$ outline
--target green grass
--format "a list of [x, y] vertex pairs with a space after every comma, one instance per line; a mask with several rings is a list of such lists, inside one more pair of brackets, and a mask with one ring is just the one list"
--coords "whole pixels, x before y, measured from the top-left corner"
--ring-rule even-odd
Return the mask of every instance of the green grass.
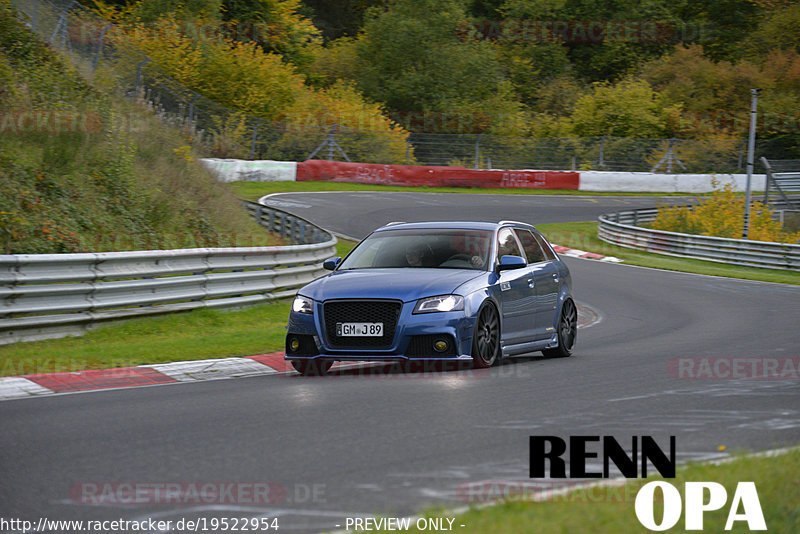
[[[634, 503], [639, 488], [653, 479], [633, 480], [621, 487], [601, 488], [597, 487], [578, 491], [539, 502], [518, 497], [496, 506], [476, 507], [456, 518], [454, 525], [466, 525], [456, 530], [469, 534], [538, 532], [557, 533], [585, 532], [614, 534], [636, 532], [650, 532], [640, 524], [635, 514]], [[727, 489], [728, 501], [720, 510], [704, 513], [704, 532], [723, 532], [732, 498], [739, 481], [754, 481], [768, 531], [781, 533], [800, 532], [800, 510], [797, 499], [800, 492], [800, 471], [796, 468], [800, 461], [800, 448], [775, 457], [738, 457], [732, 462], [720, 465], [702, 464], [691, 464], [679, 470], [675, 479], [668, 480], [680, 492], [683, 500], [685, 481], [719, 482]], [[746, 522], [736, 521], [731, 532], [749, 532]], [[676, 526], [667, 532], [684, 532], [684, 513]], [[448, 517], [447, 512], [436, 510], [424, 514], [429, 517]], [[655, 517], [657, 522], [661, 519], [661, 508], [656, 504]]]
[[289, 299], [238, 310], [218, 310], [204, 309], [152, 318], [136, 319], [92, 330], [83, 336], [33, 342], [18, 343], [0, 346], [0, 376], [111, 368], [176, 361], [245, 356], [282, 350], [290, 303]]
[[628, 264], [667, 270], [686, 272], [708, 275], [800, 285], [800, 273], [796, 272], [739, 266], [707, 261], [675, 257], [644, 252], [612, 245], [600, 240], [597, 236], [597, 222], [584, 222], [540, 224], [536, 227], [552, 242], [560, 245], [623, 259]]
[[450, 188], [389, 186], [320, 181], [313, 182], [234, 182], [230, 184], [238, 195], [242, 198], [253, 201], [267, 194], [291, 192], [348, 191], [369, 191], [390, 192], [394, 191], [411, 192], [446, 193], [491, 194], [543, 195], [613, 196], [648, 196], [652, 197], [675, 196], [699, 196], [691, 193], [626, 193], [604, 192], [589, 192], [573, 190], [521, 189], [475, 188]]
[[357, 242], [340, 238], [339, 237], [336, 247], [337, 251], [337, 255], [343, 258], [356, 246]]

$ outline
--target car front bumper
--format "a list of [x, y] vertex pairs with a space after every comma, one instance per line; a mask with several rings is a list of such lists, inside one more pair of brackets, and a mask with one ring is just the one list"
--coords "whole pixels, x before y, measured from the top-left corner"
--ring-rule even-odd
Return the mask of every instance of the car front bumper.
[[[339, 347], [333, 345], [322, 320], [323, 304], [315, 302], [313, 314], [290, 312], [287, 330], [285, 360], [327, 359], [341, 361], [448, 361], [471, 360], [471, 349], [475, 317], [468, 316], [462, 311], [424, 313], [414, 314], [415, 302], [403, 303], [391, 343], [387, 346], [379, 348]], [[433, 342], [446, 339], [448, 346], [446, 351], [438, 351], [433, 348]], [[298, 349], [294, 351], [292, 341], [298, 340]]]

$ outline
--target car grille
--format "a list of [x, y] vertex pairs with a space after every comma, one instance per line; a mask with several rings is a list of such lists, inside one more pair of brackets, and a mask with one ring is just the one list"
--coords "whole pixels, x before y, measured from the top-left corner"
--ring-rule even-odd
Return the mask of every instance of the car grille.
[[[329, 342], [333, 348], [387, 348], [391, 346], [402, 307], [401, 301], [387, 300], [338, 300], [325, 302], [323, 306], [323, 316]], [[378, 322], [383, 323], [383, 335], [379, 337], [341, 337], [336, 335], [336, 324], [348, 322]]]

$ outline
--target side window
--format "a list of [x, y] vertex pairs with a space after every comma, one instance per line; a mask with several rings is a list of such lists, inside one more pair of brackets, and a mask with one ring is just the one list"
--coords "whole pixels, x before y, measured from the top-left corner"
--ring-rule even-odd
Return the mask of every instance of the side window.
[[546, 261], [545, 255], [542, 250], [539, 244], [533, 235], [529, 230], [521, 229], [514, 229], [519, 239], [526, 254], [528, 263], [531, 264]]
[[546, 239], [537, 232], [534, 232], [534, 235], [541, 246], [547, 260], [556, 260], [557, 256]]
[[513, 231], [509, 228], [502, 228], [498, 233], [498, 259], [504, 255], [514, 255], [524, 257], [515, 237]]

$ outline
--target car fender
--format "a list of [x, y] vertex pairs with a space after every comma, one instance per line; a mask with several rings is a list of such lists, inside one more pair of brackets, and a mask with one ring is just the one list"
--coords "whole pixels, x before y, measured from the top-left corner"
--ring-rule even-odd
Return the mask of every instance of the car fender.
[[[469, 346], [471, 351], [475, 323], [482, 307], [488, 302], [492, 304], [498, 312], [498, 318], [500, 322], [500, 331], [503, 332], [503, 325], [502, 308], [497, 295], [493, 294], [492, 289], [499, 286], [489, 286], [477, 290], [465, 296], [465, 315], [470, 319], [469, 338]], [[501, 336], [501, 347], [502, 345], [502, 334]], [[466, 342], [467, 338], [462, 339]]]
[[566, 285], [568, 284], [563, 284], [560, 289], [558, 299], [557, 312], [554, 316], [554, 321], [552, 326], [557, 329], [558, 323], [560, 319], [564, 302], [568, 299], [572, 299], [574, 303], [574, 297], [571, 292], [571, 289]]

